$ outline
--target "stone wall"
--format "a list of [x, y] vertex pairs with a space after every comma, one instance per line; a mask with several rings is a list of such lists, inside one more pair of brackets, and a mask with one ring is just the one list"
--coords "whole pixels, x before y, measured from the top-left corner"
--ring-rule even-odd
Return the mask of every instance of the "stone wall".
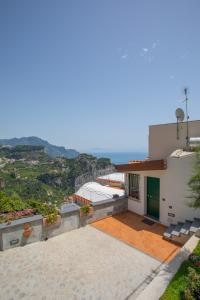
[[45, 240], [52, 237], [63, 233], [86, 225], [100, 219], [128, 210], [128, 202], [127, 198], [119, 198], [117, 199], [111, 199], [97, 203], [92, 204], [92, 213], [90, 216], [80, 217], [80, 207], [73, 203], [67, 204], [60, 209], [60, 214], [56, 223], [50, 225], [46, 225], [42, 216], [38, 215], [13, 221], [9, 224], [0, 224], [0, 249], [1, 251], [15, 247], [22, 246], [35, 242]]
[[45, 225], [44, 224], [42, 215], [38, 215], [13, 221], [9, 224], [0, 224], [0, 251], [15, 247], [21, 246], [42, 240], [45, 240], [52, 237], [71, 230], [79, 228], [80, 219], [79, 214], [79, 207], [73, 203], [62, 208], [60, 212], [60, 217], [59, 215], [58, 220], [55, 224]]
[[123, 212], [128, 210], [128, 199], [123, 197], [123, 198], [114, 199], [110, 199], [105, 201], [94, 203], [92, 205], [93, 209], [93, 213], [91, 216], [87, 217], [85, 221], [87, 224], [116, 214]]
[[44, 225], [43, 230], [43, 239], [51, 238], [52, 237], [71, 230], [76, 229], [80, 227], [80, 218], [79, 207], [75, 204], [72, 203], [65, 206], [60, 210], [60, 220], [55, 224], [50, 225], [45, 227]]
[[13, 248], [19, 246], [24, 246], [24, 245], [32, 243], [42, 239], [42, 219], [43, 219], [41, 215], [37, 215], [30, 217], [21, 219], [13, 221], [9, 224], [0, 224], [0, 250], [5, 250], [11, 248]]

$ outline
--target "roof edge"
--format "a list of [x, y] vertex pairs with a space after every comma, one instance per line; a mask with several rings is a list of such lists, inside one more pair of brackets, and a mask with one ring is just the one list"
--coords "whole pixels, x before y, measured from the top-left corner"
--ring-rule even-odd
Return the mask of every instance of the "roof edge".
[[[149, 127], [158, 126], [171, 125], [175, 125], [178, 123], [176, 122], [171, 122], [167, 123], [153, 124], [149, 125]], [[200, 120], [192, 120], [188, 121], [189, 123], [196, 122], [200, 122]], [[183, 124], [186, 124], [188, 122], [186, 121], [184, 121], [179, 123]]]
[[160, 160], [145, 160], [140, 162], [124, 164], [119, 165], [115, 165], [116, 169], [120, 172], [137, 171], [148, 171], [159, 170], [163, 170], [167, 169], [167, 164], [166, 160], [162, 159]]

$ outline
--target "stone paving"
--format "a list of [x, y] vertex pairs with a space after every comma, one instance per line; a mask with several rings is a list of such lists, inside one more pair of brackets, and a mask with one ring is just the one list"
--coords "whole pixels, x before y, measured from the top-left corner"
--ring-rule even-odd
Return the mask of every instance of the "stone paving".
[[160, 265], [159, 261], [90, 226], [82, 228], [60, 235], [43, 242], [39, 242], [22, 247], [11, 249], [0, 253], [0, 300], [7, 300], [30, 299], [67, 300], [93, 300], [120, 300], [129, 299], [129, 295], [133, 299], [135, 290], [139, 290]]

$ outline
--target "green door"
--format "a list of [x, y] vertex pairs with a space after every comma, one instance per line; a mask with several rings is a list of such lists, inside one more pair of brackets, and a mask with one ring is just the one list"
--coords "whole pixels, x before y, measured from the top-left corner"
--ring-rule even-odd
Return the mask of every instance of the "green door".
[[151, 177], [147, 177], [147, 215], [148, 215], [154, 218], [159, 219], [159, 211], [160, 193], [160, 179], [158, 178]]

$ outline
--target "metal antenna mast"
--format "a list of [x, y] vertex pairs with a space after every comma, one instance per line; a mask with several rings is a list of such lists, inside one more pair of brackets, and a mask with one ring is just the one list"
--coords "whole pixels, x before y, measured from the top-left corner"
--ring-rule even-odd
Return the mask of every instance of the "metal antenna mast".
[[185, 100], [184, 100], [186, 104], [186, 125], [187, 129], [186, 140], [186, 148], [188, 151], [189, 147], [189, 122], [188, 107], [188, 88], [184, 88]]

